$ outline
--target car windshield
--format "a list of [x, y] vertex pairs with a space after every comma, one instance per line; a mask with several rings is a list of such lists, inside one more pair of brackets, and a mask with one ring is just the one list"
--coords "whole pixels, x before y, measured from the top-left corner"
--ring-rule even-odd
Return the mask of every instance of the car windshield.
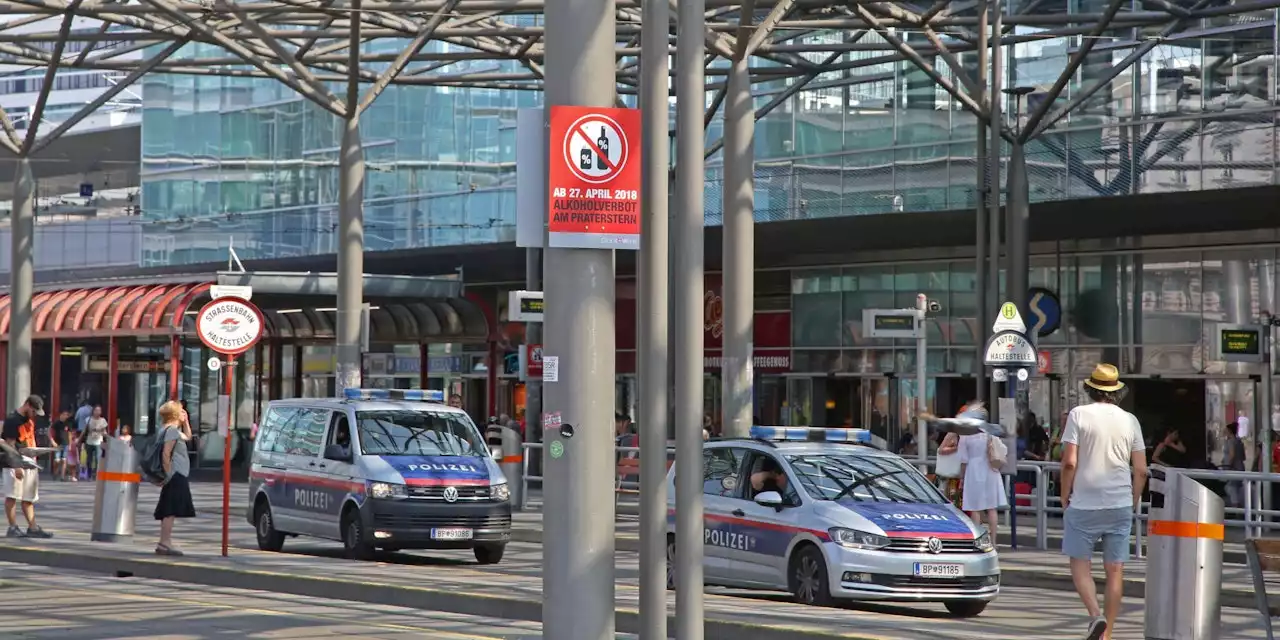
[[480, 456], [488, 455], [487, 447], [473, 423], [463, 414], [442, 411], [397, 409], [397, 410], [356, 411], [360, 446], [363, 453], [367, 455]]
[[787, 458], [799, 481], [814, 498], [821, 500], [869, 502], [924, 503], [940, 504], [947, 501], [920, 473], [900, 458], [877, 455], [861, 455], [850, 453], [825, 453], [817, 455], [792, 455]]

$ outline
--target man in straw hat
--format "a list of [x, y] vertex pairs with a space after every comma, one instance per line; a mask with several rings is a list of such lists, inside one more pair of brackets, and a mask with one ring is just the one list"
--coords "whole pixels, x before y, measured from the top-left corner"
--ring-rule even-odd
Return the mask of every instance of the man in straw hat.
[[[1123, 567], [1128, 558], [1134, 510], [1140, 499], [1147, 476], [1144, 438], [1137, 418], [1118, 406], [1125, 388], [1114, 365], [1098, 363], [1083, 389], [1092, 402], [1076, 407], [1069, 413], [1062, 439], [1063, 444], [1061, 496], [1065, 510], [1064, 521], [1063, 553], [1069, 557], [1074, 586], [1092, 618], [1086, 638], [1090, 640], [1109, 640], [1122, 601]], [[1100, 614], [1091, 564], [1093, 551], [1098, 541], [1102, 541], [1106, 582], [1103, 615]]]

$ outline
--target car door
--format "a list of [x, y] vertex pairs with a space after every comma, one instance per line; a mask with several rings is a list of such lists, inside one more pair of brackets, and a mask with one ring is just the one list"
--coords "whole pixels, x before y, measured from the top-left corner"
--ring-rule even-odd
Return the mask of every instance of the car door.
[[347, 451], [351, 456], [346, 459], [331, 459], [324, 457], [323, 450], [317, 466], [323, 477], [324, 490], [328, 496], [315, 510], [320, 521], [319, 526], [329, 528], [327, 536], [341, 538], [340, 519], [342, 507], [348, 495], [358, 491], [363, 493], [363, 479], [357, 477], [354, 461], [358, 450], [351, 418], [348, 410], [339, 409], [332, 412], [325, 437], [324, 448], [334, 444], [345, 444]]
[[736, 518], [732, 513], [738, 500], [734, 496], [738, 492], [741, 466], [746, 449], [738, 447], [725, 446], [705, 448], [703, 457], [704, 545], [704, 577], [707, 582], [720, 583], [732, 581], [734, 577], [731, 567], [730, 549], [739, 542], [740, 532]]
[[259, 492], [265, 494], [273, 511], [273, 518], [278, 528], [284, 526], [279, 519], [286, 506], [287, 491], [286, 487], [287, 471], [277, 449], [284, 427], [296, 414], [296, 409], [292, 407], [270, 406], [262, 419], [258, 436], [255, 440], [250, 474], [249, 513], [253, 517], [252, 508]]
[[298, 519], [297, 532], [313, 536], [335, 538], [339, 529], [336, 519], [327, 517], [332, 497], [322, 454], [324, 440], [333, 411], [326, 408], [305, 408], [300, 410], [292, 423], [286, 453], [289, 472], [287, 484], [293, 515]]
[[[731, 550], [731, 571], [745, 583], [755, 586], [786, 588], [787, 552], [793, 540], [807, 529], [803, 520], [805, 509], [795, 485], [795, 479], [779, 457], [769, 452], [751, 450], [743, 464], [743, 480], [735, 505], [734, 514], [740, 518], [744, 543]], [[780, 469], [787, 470], [787, 481], [783, 492], [784, 508], [780, 510], [758, 504], [754, 501], [756, 493], [750, 479], [771, 458]]]

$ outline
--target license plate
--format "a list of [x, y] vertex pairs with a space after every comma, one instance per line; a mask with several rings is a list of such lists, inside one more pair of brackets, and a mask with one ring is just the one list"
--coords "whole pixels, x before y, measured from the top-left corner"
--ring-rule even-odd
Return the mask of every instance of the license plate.
[[960, 564], [934, 563], [914, 563], [914, 573], [916, 577], [931, 578], [960, 578], [964, 577], [964, 567]]
[[463, 540], [470, 540], [473, 536], [473, 530], [465, 528], [435, 528], [431, 530], [431, 538], [434, 540], [446, 540], [450, 541]]

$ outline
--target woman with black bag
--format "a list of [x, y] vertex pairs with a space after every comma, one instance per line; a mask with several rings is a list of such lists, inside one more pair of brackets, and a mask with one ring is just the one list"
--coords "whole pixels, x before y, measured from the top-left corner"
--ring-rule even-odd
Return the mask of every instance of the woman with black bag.
[[182, 552], [173, 546], [171, 537], [175, 518], [190, 518], [196, 515], [188, 479], [190, 472], [187, 444], [191, 437], [190, 427], [186, 413], [177, 402], [169, 401], [160, 406], [159, 415], [162, 426], [157, 436], [163, 447], [161, 456], [165, 478], [154, 514], [155, 519], [161, 522], [160, 538], [155, 551], [156, 555], [183, 556]]

